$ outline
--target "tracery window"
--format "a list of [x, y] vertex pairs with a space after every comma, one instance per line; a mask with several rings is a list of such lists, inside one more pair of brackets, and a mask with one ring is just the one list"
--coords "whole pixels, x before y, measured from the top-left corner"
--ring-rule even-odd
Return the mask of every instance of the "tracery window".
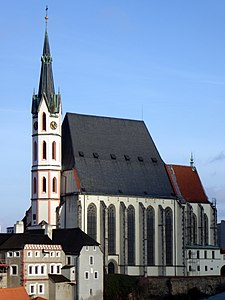
[[153, 207], [149, 206], [147, 209], [147, 265], [154, 265], [154, 254], [155, 236], [155, 213]]
[[45, 112], [43, 112], [42, 117], [42, 130], [45, 131], [46, 131], [46, 116]]
[[135, 210], [133, 206], [131, 205], [130, 204], [127, 211], [128, 225], [128, 265], [134, 265], [135, 263]]
[[166, 254], [166, 265], [172, 265], [173, 263], [173, 214], [171, 208], [167, 207], [165, 211], [165, 236]]
[[204, 244], [207, 245], [208, 245], [209, 241], [209, 228], [208, 230], [209, 225], [208, 218], [206, 214], [204, 214]]
[[193, 212], [193, 244], [197, 244], [197, 218], [195, 214]]
[[108, 209], [108, 253], [111, 254], [115, 254], [116, 251], [115, 247], [116, 248], [116, 229], [115, 224], [116, 224], [115, 220], [116, 216], [115, 211], [115, 207], [114, 205], [110, 205]]
[[46, 143], [47, 142], [43, 141], [43, 146], [42, 144], [43, 148], [42, 146], [43, 150], [42, 148], [43, 152], [43, 156], [42, 154], [44, 160], [45, 159], [47, 158], [47, 148], [46, 150], [47, 146], [46, 148]]
[[87, 234], [91, 237], [96, 240], [97, 236], [97, 211], [96, 207], [93, 203], [89, 205], [87, 211]]

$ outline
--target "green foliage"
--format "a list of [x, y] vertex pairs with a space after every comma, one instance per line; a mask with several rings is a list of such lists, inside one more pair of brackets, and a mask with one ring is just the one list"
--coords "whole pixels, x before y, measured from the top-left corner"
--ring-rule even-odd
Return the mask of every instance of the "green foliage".
[[128, 295], [131, 293], [138, 295], [138, 277], [125, 275], [119, 274], [108, 274], [106, 275], [105, 276], [105, 295], [104, 299], [111, 300], [113, 300], [118, 299], [116, 300], [128, 299]]

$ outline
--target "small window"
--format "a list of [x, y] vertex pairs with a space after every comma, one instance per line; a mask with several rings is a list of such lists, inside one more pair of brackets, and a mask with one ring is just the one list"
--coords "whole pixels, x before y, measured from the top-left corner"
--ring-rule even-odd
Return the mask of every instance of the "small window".
[[57, 180], [55, 176], [52, 181], [52, 189], [53, 193], [56, 193], [57, 191]]
[[204, 258], [207, 259], [207, 251], [204, 251]]
[[32, 257], [32, 252], [30, 251], [27, 252], [27, 257]]
[[96, 246], [93, 246], [93, 251], [96, 251]]
[[16, 265], [11, 265], [10, 270], [10, 275], [16, 276], [17, 274], [18, 276], [18, 266]]
[[45, 141], [43, 141], [42, 148], [42, 156], [43, 160], [46, 160], [47, 158], [47, 146]]
[[92, 265], [94, 264], [94, 258], [95, 257], [91, 256], [89, 258], [89, 264]]
[[67, 264], [70, 265], [71, 265], [72, 258], [69, 256], [67, 258]]
[[33, 266], [30, 265], [28, 268], [28, 274], [31, 275], [33, 274]]
[[189, 272], [192, 271], [191, 265], [189, 265]]
[[33, 148], [33, 160], [36, 161], [37, 161], [37, 143], [38, 142], [34, 141]]
[[139, 156], [138, 155], [138, 159], [141, 163], [142, 162], [144, 161], [143, 157]]
[[9, 251], [8, 253], [7, 251], [7, 257], [13, 257], [13, 252]]
[[87, 251], [89, 251], [89, 246], [86, 246], [85, 249]]
[[33, 221], [36, 221], [36, 214], [33, 214]]
[[14, 253], [14, 257], [20, 257], [20, 252], [19, 251], [15, 251]]
[[29, 294], [32, 295], [36, 293], [36, 285], [32, 284], [29, 286]]
[[116, 160], [116, 155], [114, 154], [110, 154], [111, 158], [111, 159]]
[[212, 259], [215, 259], [215, 251], [212, 251]]
[[61, 273], [61, 266], [59, 265], [57, 265], [56, 269], [56, 273], [59, 274]]
[[36, 177], [34, 177], [33, 182], [33, 193], [36, 194], [37, 192], [37, 182]]
[[44, 294], [44, 284], [39, 284], [38, 286], [39, 294]]
[[50, 268], [50, 273], [53, 274], [54, 274], [54, 265], [51, 265]]
[[208, 267], [206, 265], [205, 267], [205, 271], [208, 271]]
[[200, 254], [198, 249], [197, 254], [197, 259], [201, 258], [200, 257]]
[[35, 257], [40, 257], [40, 251], [35, 251]]
[[95, 158], [99, 158], [99, 154], [95, 152], [93, 154], [94, 159]]
[[92, 289], [90, 289], [90, 296], [92, 296], [93, 292], [92, 293]]
[[89, 272], [87, 270], [85, 273], [85, 279], [88, 280], [89, 278]]
[[55, 140], [52, 144], [52, 159], [55, 160], [56, 160], [56, 144]]
[[38, 266], [35, 266], [35, 274], [38, 274]]
[[190, 249], [188, 252], [188, 258], [191, 259], [192, 253]]
[[43, 265], [41, 265], [41, 274], [44, 274], [45, 272], [45, 266]]
[[84, 157], [84, 152], [83, 151], [79, 151], [78, 153], [80, 157]]
[[42, 118], [42, 130], [45, 131], [46, 131], [46, 115], [43, 111]]
[[56, 251], [56, 257], [60, 257], [60, 251]]
[[130, 156], [128, 155], [124, 155], [124, 157], [126, 161], [130, 161]]
[[200, 271], [200, 266], [198, 264], [197, 269], [197, 271]]
[[98, 271], [95, 271], [94, 274], [94, 279], [98, 279]]
[[51, 251], [53, 252], [50, 252], [50, 257], [55, 257], [55, 252]]

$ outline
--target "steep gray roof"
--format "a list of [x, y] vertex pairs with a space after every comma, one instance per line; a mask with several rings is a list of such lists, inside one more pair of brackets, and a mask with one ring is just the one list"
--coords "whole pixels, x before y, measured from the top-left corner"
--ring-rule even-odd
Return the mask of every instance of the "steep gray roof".
[[17, 234], [13, 234], [4, 242], [0, 245], [0, 250], [5, 250], [12, 249], [10, 250], [17, 249], [23, 249], [26, 244], [36, 244], [53, 245], [55, 244], [47, 235], [39, 234], [19, 233]]
[[83, 246], [99, 246], [99, 243], [97, 242], [79, 228], [69, 228], [65, 229], [54, 229], [53, 232], [52, 238], [55, 244], [59, 244], [62, 245], [63, 250], [66, 254], [79, 255], [80, 252]]
[[114, 118], [67, 113], [64, 120], [62, 128], [62, 154], [63, 170], [75, 169], [77, 186], [77, 191], [80, 190], [87, 193], [99, 194], [122, 195], [161, 197], [174, 197], [174, 192], [168, 177], [165, 166], [149, 133], [144, 122], [140, 121]]

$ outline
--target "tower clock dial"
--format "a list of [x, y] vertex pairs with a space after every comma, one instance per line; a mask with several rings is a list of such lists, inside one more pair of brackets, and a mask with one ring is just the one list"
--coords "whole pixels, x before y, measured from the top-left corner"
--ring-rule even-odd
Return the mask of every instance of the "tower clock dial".
[[54, 121], [53, 120], [50, 124], [51, 129], [55, 130], [57, 127], [57, 123]]

